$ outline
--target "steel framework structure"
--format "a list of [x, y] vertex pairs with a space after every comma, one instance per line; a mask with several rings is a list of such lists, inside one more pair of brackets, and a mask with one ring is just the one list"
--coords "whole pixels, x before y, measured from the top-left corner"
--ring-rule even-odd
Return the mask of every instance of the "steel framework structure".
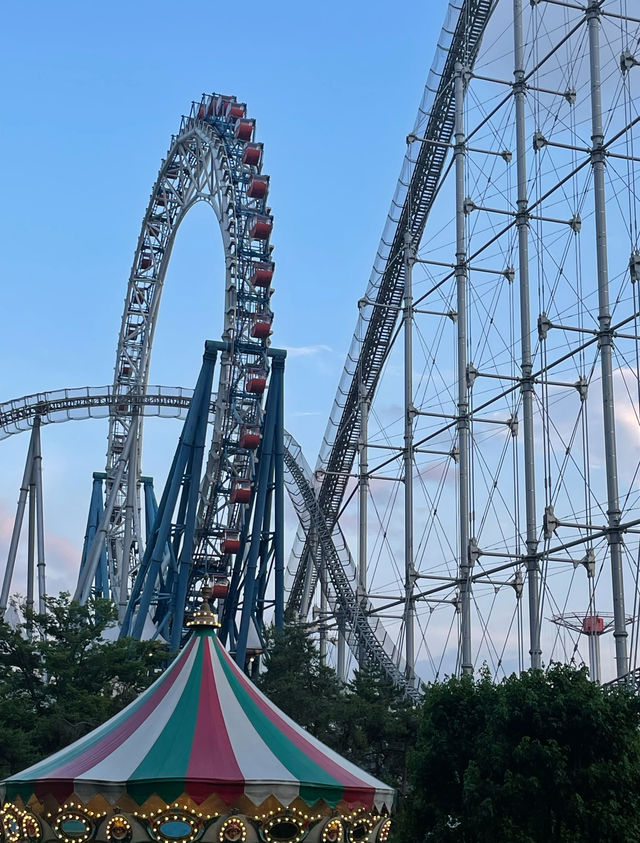
[[[626, 0], [590, 0], [583, 5], [555, 0], [480, 2], [452, 1], [417, 121], [409, 135], [403, 169], [365, 296], [317, 465], [319, 517], [327, 531], [357, 545], [354, 586], [369, 618], [388, 618], [396, 644], [404, 643], [406, 671], [435, 676], [452, 671], [471, 672], [485, 660], [496, 673], [553, 658], [581, 658], [582, 631], [544, 622], [545, 613], [577, 615], [592, 619], [612, 608], [616, 674], [621, 677], [637, 664], [638, 510], [637, 481], [640, 378], [637, 286], [640, 270], [636, 201], [637, 68], [640, 20], [630, 15]], [[290, 563], [290, 605], [306, 616], [318, 591], [321, 609], [346, 566], [317, 551], [318, 524], [301, 527]], [[619, 463], [617, 440], [625, 435], [625, 461]]]

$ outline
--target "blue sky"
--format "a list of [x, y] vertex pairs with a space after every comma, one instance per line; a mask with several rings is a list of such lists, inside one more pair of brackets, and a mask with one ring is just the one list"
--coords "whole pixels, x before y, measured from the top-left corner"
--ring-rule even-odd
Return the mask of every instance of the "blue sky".
[[[275, 217], [275, 345], [290, 348], [286, 385], [286, 423], [313, 465], [371, 265], [445, 12], [446, 0], [404, 4], [351, 2], [243, 4], [136, 2], [5, 4], [0, 44], [3, 185], [1, 270], [2, 296], [0, 401], [44, 390], [111, 383], [124, 294], [140, 226], [156, 173], [182, 115], [202, 92], [230, 93], [247, 102], [266, 150], [264, 170], [271, 175], [270, 199]], [[223, 268], [219, 231], [207, 207], [192, 210], [179, 234], [164, 293], [151, 368], [151, 383], [192, 386], [197, 376], [204, 339], [220, 336]], [[45, 505], [51, 590], [73, 584], [89, 499], [91, 472], [105, 466], [106, 421], [47, 426], [43, 433]], [[0, 567], [2, 571], [27, 443], [25, 434], [3, 441], [0, 486]], [[160, 489], [180, 425], [164, 421], [147, 424], [144, 471], [155, 475]]]

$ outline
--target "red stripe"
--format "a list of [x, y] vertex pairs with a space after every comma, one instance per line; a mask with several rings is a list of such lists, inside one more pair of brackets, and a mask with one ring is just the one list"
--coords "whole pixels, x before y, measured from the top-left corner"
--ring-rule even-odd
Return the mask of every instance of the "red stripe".
[[186, 660], [197, 642], [194, 636], [179, 658], [167, 672], [164, 681], [142, 706], [135, 711], [115, 729], [107, 734], [100, 740], [78, 756], [42, 778], [42, 779], [71, 780], [77, 778], [105, 759], [135, 732], [153, 712], [170, 690], [181, 672]]
[[186, 793], [199, 803], [212, 793], [212, 785], [215, 791], [228, 805], [244, 794], [245, 781], [235, 756], [226, 727], [216, 687], [212, 664], [211, 637], [206, 637], [204, 641], [205, 649], [203, 661], [197, 719], [186, 777]]
[[247, 693], [261, 710], [294, 745], [312, 759], [343, 786], [343, 799], [348, 803], [357, 803], [367, 807], [372, 807], [374, 803], [375, 788], [367, 785], [327, 756], [307, 739], [304, 732], [296, 730], [280, 716], [279, 710], [258, 693], [254, 686], [240, 670], [216, 638], [218, 651], [231, 667]]

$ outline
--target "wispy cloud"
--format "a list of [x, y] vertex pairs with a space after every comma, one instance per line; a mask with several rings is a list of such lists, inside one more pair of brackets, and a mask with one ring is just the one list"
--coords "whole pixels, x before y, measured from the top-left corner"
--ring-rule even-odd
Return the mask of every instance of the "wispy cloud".
[[332, 353], [332, 348], [326, 345], [318, 344], [320, 345], [300, 346], [291, 346], [287, 347], [287, 354], [289, 358], [302, 357], [307, 357], [325, 353]]

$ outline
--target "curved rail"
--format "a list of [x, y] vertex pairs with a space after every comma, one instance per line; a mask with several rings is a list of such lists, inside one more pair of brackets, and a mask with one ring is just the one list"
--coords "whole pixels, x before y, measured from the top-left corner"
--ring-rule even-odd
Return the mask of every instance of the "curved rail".
[[317, 548], [311, 548], [312, 564], [316, 567], [318, 554], [327, 562], [328, 583], [326, 596], [333, 615], [342, 627], [351, 650], [380, 667], [393, 684], [402, 688], [407, 696], [417, 703], [421, 697], [419, 678], [412, 672], [407, 670], [400, 651], [393, 642], [380, 619], [375, 616], [373, 606], [369, 600], [358, 595], [356, 567], [350, 554], [345, 538], [337, 523], [330, 533], [318, 505], [316, 484], [300, 445], [288, 432], [284, 435], [285, 484], [303, 530], [317, 538]]
[[239, 447], [242, 428], [262, 426], [263, 402], [268, 367], [266, 354], [273, 315], [270, 306], [270, 283], [274, 268], [269, 241], [273, 220], [266, 203], [270, 179], [262, 174], [262, 145], [252, 141], [256, 122], [246, 117], [246, 106], [230, 96], [205, 95], [183, 119], [154, 185], [138, 241], [127, 292], [118, 343], [113, 393], [120, 399], [111, 405], [107, 461], [107, 495], [114, 484], [118, 487], [107, 540], [109, 572], [113, 587], [119, 594], [123, 580], [136, 565], [135, 551], [143, 545], [133, 522], [127, 520], [125, 512], [134, 510], [131, 499], [136, 493], [140, 471], [142, 423], [137, 396], [146, 393], [152, 343], [163, 284], [177, 230], [189, 209], [199, 200], [210, 204], [219, 222], [225, 255], [225, 305], [222, 337], [227, 349], [222, 353], [213, 437], [200, 499], [198, 553], [202, 559], [219, 555], [215, 540], [224, 526], [235, 526], [241, 521], [241, 506], [232, 501], [232, 487], [236, 480], [253, 477], [253, 451]]
[[[454, 128], [454, 73], [457, 62], [472, 70], [481, 41], [496, 0], [451, 0], [434, 61], [427, 82], [409, 143], [364, 298], [360, 303], [360, 313], [327, 426], [317, 464], [325, 472], [318, 493], [319, 507], [330, 532], [337, 519], [357, 452], [360, 429], [358, 406], [360, 389], [372, 400], [401, 310], [406, 263], [403, 259], [406, 235], [414, 248], [420, 243], [429, 213], [438, 191]], [[304, 589], [316, 588], [317, 572], [310, 575], [303, 564], [296, 569], [288, 601], [290, 607], [298, 609], [309, 601]], [[302, 560], [308, 559], [308, 552], [295, 554]]]
[[[113, 390], [112, 386], [98, 386], [55, 390], [25, 396], [0, 404], [0, 440], [31, 429], [35, 418], [39, 417], [42, 424], [57, 423], [78, 419], [109, 417], [120, 398]], [[194, 390], [179, 387], [149, 386], [144, 393], [133, 396], [130, 400], [135, 412], [147, 416], [160, 416], [180, 419], [185, 417]]]
[[[348, 639], [352, 647], [364, 652], [379, 663], [394, 683], [405, 688], [410, 697], [417, 699], [419, 683], [415, 676], [407, 677], [401, 656], [379, 619], [373, 618], [370, 605], [358, 601], [355, 589], [356, 578], [355, 567], [344, 538], [337, 524], [331, 536], [322, 530], [322, 522], [318, 515], [313, 476], [299, 444], [292, 435], [284, 431], [285, 485], [303, 529], [309, 531], [314, 523], [319, 522], [319, 542], [326, 557], [338, 560], [345, 575], [335, 582], [331, 579], [328, 600], [335, 617], [343, 620]], [[42, 425], [94, 418], [107, 418], [115, 402], [121, 400], [110, 387], [88, 387], [56, 390], [25, 396], [0, 404], [0, 439], [30, 430], [36, 417]], [[185, 418], [194, 390], [178, 387], [152, 386], [146, 393], [135, 396], [137, 411], [146, 416], [156, 416], [168, 418]], [[213, 399], [210, 409], [210, 423], [214, 422], [216, 405]]]

